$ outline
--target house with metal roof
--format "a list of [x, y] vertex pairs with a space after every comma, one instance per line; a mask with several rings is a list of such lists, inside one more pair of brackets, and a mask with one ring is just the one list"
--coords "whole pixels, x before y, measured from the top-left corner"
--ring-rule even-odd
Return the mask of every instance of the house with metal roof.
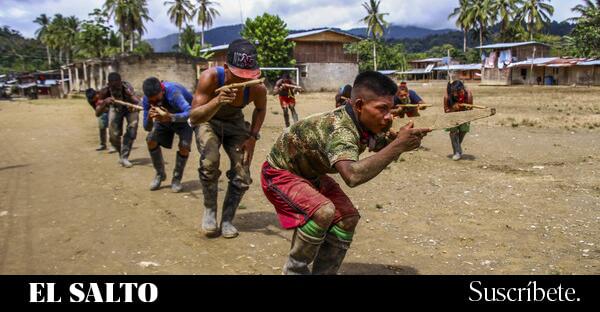
[[550, 46], [545, 44], [532, 41], [527, 42], [499, 43], [476, 47], [482, 51], [482, 62], [481, 85], [503, 85], [522, 84], [528, 81], [537, 81], [539, 77], [543, 77], [543, 73], [534, 69], [521, 68], [517, 69], [508, 66], [514, 63], [518, 63], [532, 59], [545, 58], [550, 57]]
[[[296, 66], [300, 75], [299, 80], [302, 87], [308, 91], [337, 91], [341, 85], [347, 84], [351, 84], [359, 71], [358, 64], [358, 54], [345, 52], [344, 45], [362, 40], [362, 38], [336, 29], [327, 28], [294, 33], [285, 38], [296, 43], [293, 51], [293, 56], [296, 61]], [[222, 45], [201, 50], [205, 52], [215, 53], [209, 60], [209, 67], [217, 66], [221, 66], [226, 63], [228, 45]]]

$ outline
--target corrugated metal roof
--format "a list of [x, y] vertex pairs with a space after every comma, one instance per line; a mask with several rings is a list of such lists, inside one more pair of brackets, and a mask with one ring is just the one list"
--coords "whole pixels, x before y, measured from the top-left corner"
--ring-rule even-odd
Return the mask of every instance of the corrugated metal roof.
[[309, 36], [325, 32], [332, 32], [346, 36], [354, 38], [358, 40], [364, 39], [360, 37], [349, 33], [330, 28], [325, 28], [323, 29], [314, 30], [310, 31], [302, 32], [291, 34], [286, 37], [287, 40], [294, 39]]
[[379, 70], [378, 72], [385, 75], [389, 75], [393, 74], [397, 72], [396, 70]]
[[523, 66], [531, 66], [532, 64], [537, 66], [546, 64], [556, 60], [560, 58], [554, 57], [550, 57], [548, 58], [541, 58], [529, 59], [525, 61], [518, 62], [508, 65], [508, 68]]
[[478, 47], [476, 48], [481, 49], [496, 49], [511, 48], [521, 46], [530, 45], [534, 44], [548, 46], [548, 45], [541, 43], [533, 41], [528, 41], [530, 42], [526, 42], [506, 43], [501, 43], [486, 45]]
[[37, 86], [37, 83], [32, 82], [30, 83], [20, 84], [19, 83], [18, 88], [24, 89], [32, 87]]
[[421, 68], [419, 69], [413, 69], [409, 71], [399, 72], [396, 73], [398, 74], [427, 74], [431, 73], [431, 71], [427, 71], [427, 69]]
[[442, 62], [443, 60], [443, 58], [426, 58], [428, 59], [424, 59], [411, 61], [408, 63], [433, 63]]
[[600, 65], [600, 60], [595, 60], [591, 61], [580, 62], [576, 65], [587, 66], [596, 66]]
[[220, 45], [208, 48], [203, 49], [200, 51], [204, 53], [207, 52], [211, 52], [223, 50], [227, 50], [229, 46], [229, 44], [224, 44], [226, 45]]
[[[481, 70], [482, 66], [482, 64], [454, 64], [456, 65], [451, 65], [449, 66], [451, 71], [456, 71], [475, 70]], [[440, 67], [436, 67], [432, 70], [442, 71], [446, 71], [448, 70], [448, 66], [438, 66]]]

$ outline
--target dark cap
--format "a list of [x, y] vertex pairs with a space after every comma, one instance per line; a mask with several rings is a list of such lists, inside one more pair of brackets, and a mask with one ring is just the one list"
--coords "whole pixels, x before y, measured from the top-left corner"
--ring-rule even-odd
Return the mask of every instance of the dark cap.
[[232, 73], [237, 77], [249, 79], [256, 79], [260, 77], [261, 73], [258, 61], [257, 51], [254, 45], [245, 39], [237, 39], [229, 44], [227, 56], [227, 64]]
[[108, 76], [108, 82], [116, 82], [121, 81], [121, 77], [119, 73], [115, 72], [110, 72]]

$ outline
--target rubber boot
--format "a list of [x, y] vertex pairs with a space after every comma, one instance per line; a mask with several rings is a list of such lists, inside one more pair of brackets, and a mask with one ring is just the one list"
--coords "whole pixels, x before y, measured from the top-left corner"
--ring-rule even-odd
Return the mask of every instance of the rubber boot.
[[234, 227], [232, 223], [237, 209], [245, 192], [245, 191], [239, 189], [229, 184], [223, 205], [223, 211], [221, 223], [221, 233], [223, 237], [228, 238], [234, 238], [239, 235], [238, 230]]
[[318, 275], [336, 275], [345, 257], [347, 251], [350, 247], [351, 241], [343, 240], [331, 233], [328, 233], [317, 255], [313, 265], [313, 274]]
[[202, 224], [202, 229], [206, 236], [213, 237], [218, 235], [219, 231], [217, 224], [217, 205], [218, 187], [217, 182], [211, 182], [201, 181], [205, 207]]
[[286, 263], [283, 268], [283, 274], [288, 275], [307, 275], [311, 274], [309, 266], [315, 259], [324, 240], [324, 237], [319, 238], [310, 236], [298, 229], [296, 229], [292, 239], [292, 246]]
[[121, 155], [120, 162], [121, 165], [126, 168], [130, 168], [134, 165], [128, 160], [131, 150], [133, 142], [126, 134], [124, 137], [123, 135], [123, 142], [120, 155]]
[[183, 157], [178, 151], [176, 155], [176, 160], [175, 167], [173, 172], [173, 176], [171, 186], [172, 192], [177, 193], [181, 192], [183, 189], [181, 182], [186, 164], [188, 157]]
[[106, 149], [107, 148], [106, 143], [107, 140], [106, 129], [99, 129], [99, 131], [100, 143], [98, 148], [96, 148], [96, 151], [101, 151]]
[[161, 184], [166, 178], [165, 167], [161, 149], [162, 148], [158, 147], [153, 150], [149, 150], [153, 166], [156, 171], [156, 175], [154, 179], [150, 185], [150, 191], [154, 191], [159, 189]]
[[288, 108], [284, 108], [283, 110], [284, 120], [286, 128], [288, 128], [290, 126], [289, 115]]
[[298, 115], [295, 109], [295, 107], [290, 107], [290, 108], [292, 115], [293, 122], [296, 123], [298, 122]]

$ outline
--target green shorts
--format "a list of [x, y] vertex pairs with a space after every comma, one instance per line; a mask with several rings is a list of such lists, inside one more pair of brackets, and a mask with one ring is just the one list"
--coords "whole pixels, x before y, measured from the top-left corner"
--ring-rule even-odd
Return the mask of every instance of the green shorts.
[[445, 129], [446, 131], [451, 132], [457, 132], [455, 131], [464, 132], [470, 132], [470, 122], [462, 124], [457, 127]]

